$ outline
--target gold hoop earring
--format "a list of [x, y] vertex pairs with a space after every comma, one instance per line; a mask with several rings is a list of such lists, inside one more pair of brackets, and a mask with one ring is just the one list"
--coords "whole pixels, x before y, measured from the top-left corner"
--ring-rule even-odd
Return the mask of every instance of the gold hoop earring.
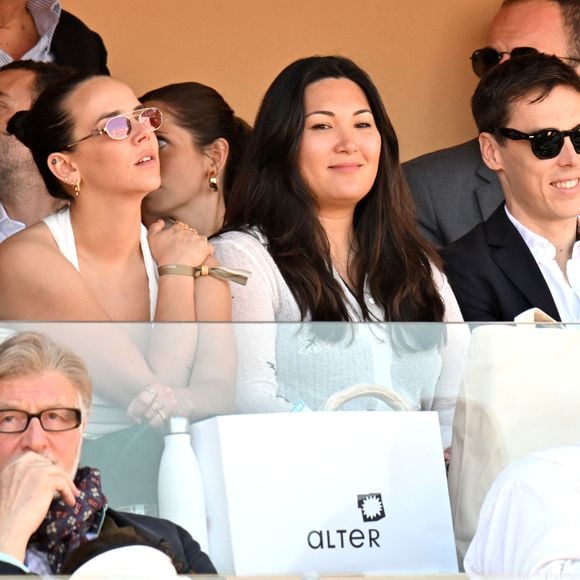
[[215, 175], [211, 175], [208, 180], [210, 189], [215, 192], [219, 191], [219, 188], [217, 178]]
[[74, 188], [75, 198], [79, 198], [78, 197], [80, 193], [80, 180], [79, 180], [75, 183]]

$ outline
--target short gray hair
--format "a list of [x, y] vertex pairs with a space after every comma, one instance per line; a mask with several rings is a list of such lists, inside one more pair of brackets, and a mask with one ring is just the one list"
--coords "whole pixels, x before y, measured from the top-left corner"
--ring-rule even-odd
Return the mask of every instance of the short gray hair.
[[0, 344], [0, 381], [12, 378], [19, 378], [50, 371], [59, 373], [68, 379], [78, 391], [86, 411], [90, 410], [92, 395], [92, 383], [86, 366], [82, 359], [71, 351], [61, 346], [43, 334], [35, 332], [21, 332], [10, 337]]

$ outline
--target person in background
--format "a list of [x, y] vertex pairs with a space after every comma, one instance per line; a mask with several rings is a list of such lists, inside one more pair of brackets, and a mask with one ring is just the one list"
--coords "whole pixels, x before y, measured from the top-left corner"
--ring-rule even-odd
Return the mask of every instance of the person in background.
[[101, 37], [90, 29], [79, 19], [61, 8], [59, 0], [0, 0], [0, 66], [16, 60], [31, 60], [43, 62], [54, 62], [58, 64], [70, 66], [80, 71], [93, 74], [109, 74], [107, 66], [107, 52]]
[[[461, 237], [490, 216], [503, 200], [503, 192], [497, 176], [482, 160], [478, 140], [474, 139], [463, 144], [424, 155], [402, 165], [416, 205], [419, 229], [426, 239], [439, 247], [444, 247]], [[513, 56], [535, 50], [560, 57], [580, 72], [580, 2], [576, 0], [505, 0], [490, 24], [486, 41], [486, 47], [475, 51], [471, 57], [474, 73], [480, 77], [499, 63]]]
[[465, 556], [464, 565], [466, 574], [513, 576], [529, 576], [550, 578], [577, 577], [580, 573], [580, 445], [542, 450], [529, 455], [509, 465], [493, 483], [482, 506], [476, 533]]
[[80, 358], [39, 333], [19, 333], [0, 343], [0, 574], [60, 574], [77, 549], [97, 538], [102, 541], [126, 531], [125, 538], [136, 538], [135, 543], [142, 544], [141, 538], [147, 539], [151, 545], [171, 555], [174, 564], [180, 573], [216, 573], [208, 557], [186, 531], [171, 522], [147, 516], [118, 512], [108, 507], [99, 472], [91, 467], [79, 467], [80, 453], [91, 405], [92, 385], [86, 367]]
[[161, 187], [145, 196], [142, 206], [143, 222], [148, 226], [158, 219], [165, 218], [195, 227], [202, 234], [210, 236], [222, 227], [227, 199], [236, 175], [250, 131], [250, 126], [237, 116], [219, 93], [210, 87], [196, 82], [185, 82], [165, 86], [148, 92], [139, 99], [144, 105], [159, 108], [164, 116], [164, 123], [156, 134], [158, 140], [161, 169]]
[[56, 199], [49, 194], [31, 155], [30, 150], [12, 135], [6, 132], [6, 123], [17, 111], [29, 109], [32, 103], [44, 89], [71, 74], [72, 69], [51, 63], [44, 63], [28, 60], [26, 61], [15, 61], [0, 68], [0, 242], [15, 233], [39, 221], [62, 206], [64, 201]]
[[[224, 230], [213, 240], [218, 257], [229, 264], [253, 272], [245, 288], [232, 287], [234, 321], [438, 322], [462, 320], [457, 302], [439, 266], [440, 258], [415, 230], [413, 205], [400, 169], [398, 141], [379, 94], [370, 77], [351, 60], [336, 56], [302, 58], [286, 67], [267, 90], [258, 113], [244, 162], [226, 206]], [[297, 402], [297, 389], [302, 388], [302, 402], [314, 409], [337, 387], [335, 381], [352, 377], [363, 383], [363, 360], [354, 361], [342, 375], [343, 350], [329, 346], [325, 360], [317, 336], [310, 337], [304, 353], [314, 356], [284, 363], [281, 356], [297, 350], [284, 348], [285, 330], [274, 325], [261, 325], [275, 335], [239, 341], [238, 406], [245, 411], [289, 411]], [[424, 392], [415, 383], [411, 403], [414, 407], [441, 408], [445, 425], [449, 428], [458, 384], [438, 384], [442, 360], [435, 348], [424, 366], [433, 372], [423, 382]], [[370, 381], [390, 385], [390, 338], [379, 329], [380, 337], [364, 335], [371, 325], [354, 325], [364, 336], [355, 344], [373, 356]], [[299, 372], [312, 373], [325, 365], [319, 384], [300, 380]], [[281, 388], [284, 382], [292, 387], [286, 394]], [[441, 337], [439, 333], [430, 344], [435, 347]]]
[[497, 67], [482, 79], [472, 98], [472, 111], [480, 133], [479, 139], [484, 162], [497, 174], [505, 194], [505, 202], [490, 217], [444, 251], [445, 269], [466, 321], [510, 321], [525, 310], [537, 307], [558, 321], [580, 322], [580, 243], [578, 239], [578, 215], [580, 211], [580, 78], [573, 68], [557, 57], [537, 53], [513, 58]]

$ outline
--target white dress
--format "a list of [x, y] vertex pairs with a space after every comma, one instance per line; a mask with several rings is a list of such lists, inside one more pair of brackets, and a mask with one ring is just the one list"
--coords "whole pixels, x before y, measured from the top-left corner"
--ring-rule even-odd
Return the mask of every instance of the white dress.
[[[134, 424], [133, 420], [128, 417], [125, 411], [107, 397], [102, 395], [95, 389], [91, 413], [91, 419], [86, 434], [89, 438], [93, 436], [97, 437], [106, 433], [115, 431]], [[75, 239], [70, 217], [70, 210], [66, 208], [58, 212], [50, 215], [43, 219], [50, 231], [59, 249], [65, 258], [79, 271], [79, 263]], [[150, 304], [150, 319], [154, 320], [158, 289], [158, 281], [157, 268], [148, 244], [146, 228], [141, 224], [140, 235], [140, 243], [148, 280]], [[129, 330], [134, 327], [137, 332], [130, 333], [132, 340], [138, 344], [141, 325], [125, 325], [124, 329]], [[87, 330], [91, 327], [87, 324]]]
[[[288, 286], [268, 251], [263, 237], [256, 232], [229, 232], [212, 240], [217, 258], [229, 267], [248, 269], [251, 273], [247, 286], [231, 285], [233, 301], [233, 320], [261, 323], [274, 321], [278, 324], [246, 324], [237, 326], [238, 350], [237, 409], [242, 412], [292, 411], [304, 404], [311, 409], [319, 409], [329, 395], [339, 389], [359, 383], [373, 383], [392, 388], [404, 396], [414, 408], [439, 412], [444, 447], [450, 446], [453, 413], [464, 365], [469, 333], [464, 325], [448, 325], [445, 345], [441, 349], [436, 346], [421, 347], [421, 342], [427, 334], [440, 331], [443, 325], [410, 324], [406, 326], [385, 324], [383, 311], [367, 293], [366, 304], [375, 323], [314, 323], [302, 322], [299, 308]], [[434, 267], [434, 280], [444, 300], [446, 322], [462, 322], [461, 311], [444, 275]], [[363, 320], [360, 307], [340, 277], [335, 277], [343, 289], [351, 320]], [[373, 399], [362, 399], [344, 408], [359, 409], [387, 409], [384, 405]], [[342, 329], [342, 337], [332, 336], [337, 329]], [[291, 321], [297, 324], [279, 324]]]
[[[79, 263], [74, 234], [70, 217], [70, 212], [69, 207], [45, 217], [43, 221], [49, 229], [59, 249], [65, 258], [79, 271]], [[158, 289], [158, 280], [157, 267], [150, 250], [147, 237], [147, 229], [141, 224], [140, 233], [140, 244], [148, 279], [150, 303], [150, 319], [154, 320]]]

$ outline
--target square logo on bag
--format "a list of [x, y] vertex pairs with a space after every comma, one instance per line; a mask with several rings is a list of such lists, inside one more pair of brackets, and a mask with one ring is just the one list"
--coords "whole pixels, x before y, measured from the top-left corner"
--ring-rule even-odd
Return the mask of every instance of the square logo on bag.
[[385, 512], [381, 493], [372, 493], [367, 494], [357, 495], [357, 503], [358, 507], [361, 511], [363, 521], [368, 522], [373, 522], [385, 518]]

